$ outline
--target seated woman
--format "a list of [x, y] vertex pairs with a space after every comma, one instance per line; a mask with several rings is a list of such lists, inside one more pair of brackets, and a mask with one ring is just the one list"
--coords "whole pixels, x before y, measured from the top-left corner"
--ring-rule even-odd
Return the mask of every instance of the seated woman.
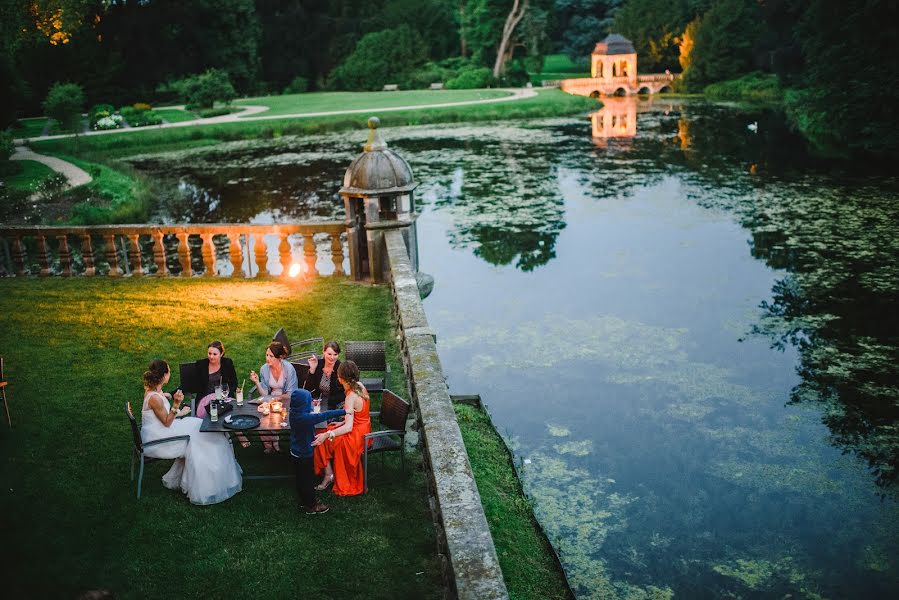
[[301, 387], [311, 392], [313, 397], [320, 397], [322, 401], [322, 410], [336, 410], [345, 400], [345, 392], [337, 380], [336, 374], [341, 364], [338, 358], [340, 351], [340, 345], [335, 341], [331, 341], [324, 345], [323, 357], [324, 364], [320, 365], [317, 357], [313, 356], [308, 359], [309, 370]]
[[[261, 366], [259, 375], [254, 371], [250, 371], [250, 378], [256, 386], [258, 392], [264, 396], [268, 396], [267, 401], [281, 401], [285, 406], [289, 406], [291, 393], [298, 388], [298, 384], [296, 372], [292, 364], [284, 359], [290, 352], [281, 342], [272, 342], [266, 349], [266, 363]], [[266, 454], [281, 451], [277, 437], [271, 436], [263, 439]]]
[[176, 418], [189, 412], [188, 406], [181, 410], [180, 405], [184, 397], [180, 389], [173, 397], [162, 392], [162, 387], [170, 380], [170, 368], [164, 360], [154, 360], [143, 376], [145, 393], [142, 411], [141, 439], [146, 443], [157, 439], [182, 435], [190, 435], [189, 442], [153, 446], [147, 449], [146, 454], [158, 458], [177, 458], [171, 469], [163, 476], [163, 484], [170, 489], [181, 489], [193, 504], [207, 505], [222, 502], [242, 490], [242, 472], [234, 456], [232, 448], [225, 434], [200, 433], [201, 419], [193, 417]]
[[237, 377], [235, 368], [232, 359], [224, 357], [225, 351], [222, 343], [217, 340], [210, 343], [207, 348], [207, 358], [196, 361], [196, 369], [199, 378], [198, 382], [201, 390], [198, 394], [196, 416], [202, 419], [205, 415], [209, 404], [214, 397], [216, 387], [227, 386], [230, 394], [236, 393]]
[[362, 468], [362, 454], [365, 435], [371, 432], [369, 394], [359, 381], [360, 373], [356, 364], [352, 360], [341, 364], [337, 371], [338, 379], [346, 394], [345, 410], [346, 414], [344, 421], [329, 425], [328, 430], [317, 435], [312, 443], [314, 447], [314, 469], [317, 474], [325, 473], [322, 482], [316, 489], [322, 491], [333, 483], [334, 494], [345, 496], [362, 494], [364, 490], [364, 476]]

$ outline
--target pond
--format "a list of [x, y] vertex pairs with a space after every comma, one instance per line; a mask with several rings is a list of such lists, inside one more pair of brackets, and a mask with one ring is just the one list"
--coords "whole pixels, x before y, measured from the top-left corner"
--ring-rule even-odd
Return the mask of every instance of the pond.
[[[579, 598], [886, 597], [899, 593], [899, 507], [897, 489], [899, 390], [899, 178], [875, 164], [815, 159], [775, 111], [688, 101], [619, 99], [591, 118], [386, 129], [383, 137], [409, 161], [419, 182], [419, 267], [437, 280], [425, 303], [452, 394], [480, 393], [497, 427], [514, 451], [524, 486]], [[168, 183], [157, 217], [168, 220], [265, 222], [343, 216], [336, 193], [345, 167], [360, 148], [365, 132], [220, 145], [216, 148], [134, 158], [134, 165]]]

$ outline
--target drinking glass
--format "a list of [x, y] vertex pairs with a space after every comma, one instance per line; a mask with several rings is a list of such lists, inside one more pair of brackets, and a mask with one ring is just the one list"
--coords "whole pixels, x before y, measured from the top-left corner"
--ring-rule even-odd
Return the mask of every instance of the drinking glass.
[[225, 400], [229, 397], [230, 389], [229, 385], [227, 383], [223, 383], [221, 387], [222, 389], [222, 396]]
[[238, 387], [236, 390], [236, 402], [237, 406], [242, 406], [243, 404], [243, 389]]
[[216, 401], [220, 401], [222, 399], [222, 395], [223, 391], [221, 386], [216, 386], [214, 391], [215, 393], [215, 399]]

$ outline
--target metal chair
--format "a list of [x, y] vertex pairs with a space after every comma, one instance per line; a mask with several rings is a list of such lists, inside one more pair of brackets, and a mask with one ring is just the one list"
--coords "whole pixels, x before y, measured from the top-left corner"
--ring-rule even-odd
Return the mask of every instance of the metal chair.
[[130, 402], [126, 401], [125, 407], [126, 413], [130, 422], [133, 439], [133, 445], [131, 459], [131, 480], [134, 481], [134, 473], [135, 459], [140, 459], [140, 466], [137, 489], [137, 498], [140, 500], [142, 484], [142, 479], [145, 465], [157, 460], [167, 460], [165, 459], [158, 459], [144, 455], [146, 448], [166, 443], [185, 441], [189, 443], [190, 435], [184, 435], [162, 438], [145, 443], [142, 442], [139, 427], [134, 417]]
[[[384, 389], [382, 399], [381, 410], [370, 413], [372, 417], [378, 417], [379, 427], [383, 428], [365, 435], [363, 455], [364, 491], [368, 492], [367, 480], [368, 476], [368, 455], [392, 451], [400, 451], [403, 473], [405, 469], [405, 447], [406, 423], [411, 405], [389, 390]], [[371, 440], [371, 447], [368, 446]]]
[[369, 392], [382, 392], [390, 386], [390, 366], [386, 360], [386, 343], [382, 341], [347, 341], [345, 345], [345, 354], [346, 360], [353, 361], [359, 368], [363, 372], [379, 371], [384, 373], [384, 377], [374, 378], [362, 378], [361, 382]]
[[5, 391], [8, 383], [5, 378], [4, 369], [4, 361], [3, 357], [0, 357], [0, 399], [1, 397], [5, 409], [9, 427], [11, 428], [11, 419], [8, 406], [8, 402]]
[[277, 341], [282, 343], [288, 350], [289, 354], [287, 360], [306, 358], [316, 353], [320, 353], [324, 345], [324, 338], [320, 337], [311, 338], [294, 342], [289, 342], [286, 333], [282, 327], [273, 336], [272, 341]]

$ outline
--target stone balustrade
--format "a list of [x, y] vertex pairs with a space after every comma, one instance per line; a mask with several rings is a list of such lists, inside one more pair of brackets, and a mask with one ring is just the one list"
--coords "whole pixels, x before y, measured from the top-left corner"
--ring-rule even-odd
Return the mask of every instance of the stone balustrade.
[[299, 271], [304, 277], [329, 274], [344, 275], [344, 242], [345, 224], [340, 221], [257, 225], [245, 224], [159, 225], [155, 224], [67, 227], [0, 227], [0, 268], [13, 275], [110, 276], [204, 276], [251, 277], [262, 275], [286, 275], [293, 264], [299, 265]]

